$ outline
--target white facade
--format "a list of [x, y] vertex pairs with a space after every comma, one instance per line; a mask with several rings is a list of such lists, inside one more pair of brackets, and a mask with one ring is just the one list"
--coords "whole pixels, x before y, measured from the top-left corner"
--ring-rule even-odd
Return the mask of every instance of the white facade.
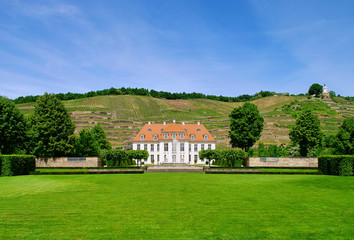
[[199, 151], [208, 149], [215, 150], [215, 143], [207, 142], [195, 142], [183, 141], [185, 142], [177, 141], [162, 141], [157, 142], [153, 142], [133, 143], [133, 150], [147, 150], [149, 153], [149, 158], [144, 162], [147, 164], [152, 164], [152, 159], [155, 164], [172, 163], [176, 163], [195, 164], [195, 159], [197, 164], [201, 164], [205, 163], [205, 160], [199, 158]]

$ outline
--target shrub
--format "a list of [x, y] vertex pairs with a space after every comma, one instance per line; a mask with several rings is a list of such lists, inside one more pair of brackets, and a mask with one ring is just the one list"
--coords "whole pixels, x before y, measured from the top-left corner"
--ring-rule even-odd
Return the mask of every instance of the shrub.
[[114, 149], [116, 150], [105, 150], [101, 152], [100, 156], [106, 163], [107, 167], [122, 167], [131, 165], [135, 165], [132, 160], [130, 155], [129, 155], [127, 151], [122, 150], [118, 149]]
[[345, 176], [349, 176], [353, 175], [354, 161], [354, 156], [352, 155], [323, 155], [325, 156], [320, 156], [318, 159], [318, 165], [319, 169], [323, 174], [332, 175]]
[[35, 170], [35, 157], [31, 155], [0, 155], [1, 176], [8, 176], [25, 175], [30, 173], [30, 172]]
[[246, 159], [247, 155], [245, 151], [237, 149], [233, 149], [229, 150], [225, 150], [219, 151], [214, 150], [214, 151], [218, 152], [214, 155], [217, 156], [216, 160], [214, 164], [217, 165], [225, 167], [241, 167], [244, 160]]

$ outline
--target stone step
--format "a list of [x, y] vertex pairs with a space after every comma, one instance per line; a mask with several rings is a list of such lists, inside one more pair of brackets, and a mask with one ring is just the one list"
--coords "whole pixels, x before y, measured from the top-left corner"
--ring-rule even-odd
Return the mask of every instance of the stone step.
[[148, 167], [147, 170], [147, 172], [181, 172], [203, 172], [203, 168], [201, 167], [193, 167], [195, 168], [187, 167]]

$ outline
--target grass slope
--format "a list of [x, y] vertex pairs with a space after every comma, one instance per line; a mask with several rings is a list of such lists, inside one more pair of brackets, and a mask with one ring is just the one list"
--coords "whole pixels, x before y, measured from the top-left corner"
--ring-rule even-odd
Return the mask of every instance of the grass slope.
[[[92, 128], [94, 124], [101, 123], [109, 139], [114, 146], [126, 146], [144, 124], [149, 121], [162, 123], [164, 121], [170, 122], [174, 119], [179, 122], [186, 121], [184, 122], [195, 123], [200, 120], [215, 137], [220, 148], [227, 147], [228, 143], [229, 120], [228, 116], [233, 108], [240, 106], [244, 103], [232, 103], [216, 101], [205, 99], [173, 100], [159, 99], [146, 96], [122, 95], [118, 96], [101, 96], [75, 100], [63, 101], [77, 127], [77, 132], [83, 128]], [[331, 134], [336, 132], [344, 117], [354, 113], [354, 108], [352, 102], [343, 102], [340, 98], [336, 103], [329, 101], [325, 101], [314, 99], [309, 99], [299, 96], [278, 96], [262, 98], [252, 101], [259, 109], [265, 119], [264, 132], [263, 130], [261, 141], [266, 144], [288, 144], [290, 141], [288, 135], [289, 130], [295, 123], [295, 119], [301, 109], [310, 109], [320, 117], [323, 128], [326, 133]], [[18, 105], [21, 111], [29, 116], [33, 111], [34, 103]]]
[[353, 178], [320, 175], [316, 176], [299, 175], [295, 176], [253, 175], [212, 175], [193, 173], [148, 173], [143, 175], [55, 176], [24, 176], [0, 178], [0, 239], [24, 238], [29, 239], [204, 239], [351, 239], [354, 235], [353, 207], [354, 189]]

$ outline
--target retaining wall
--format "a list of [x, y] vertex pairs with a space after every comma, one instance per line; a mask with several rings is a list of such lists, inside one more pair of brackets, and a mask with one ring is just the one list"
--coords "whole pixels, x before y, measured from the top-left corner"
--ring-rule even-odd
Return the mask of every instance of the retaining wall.
[[36, 167], [81, 167], [85, 168], [92, 167], [103, 167], [103, 160], [97, 157], [60, 157], [58, 158], [46, 158], [48, 159], [41, 158], [37, 158], [36, 161]]
[[291, 157], [250, 157], [245, 160], [244, 165], [246, 167], [318, 167], [318, 159], [316, 158], [311, 158]]

